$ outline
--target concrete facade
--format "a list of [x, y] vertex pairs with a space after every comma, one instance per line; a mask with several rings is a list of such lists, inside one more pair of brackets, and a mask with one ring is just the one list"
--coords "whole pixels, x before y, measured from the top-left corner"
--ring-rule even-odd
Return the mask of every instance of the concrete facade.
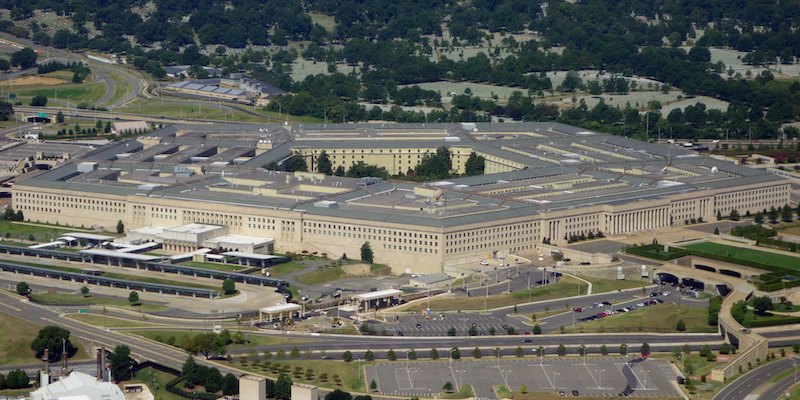
[[239, 378], [239, 400], [266, 400], [266, 378], [249, 375], [244, 375]]
[[[715, 218], [717, 213], [754, 213], [789, 203], [790, 182], [767, 172], [702, 158], [668, 146], [643, 143], [620, 137], [531, 124], [479, 126], [492, 134], [507, 128], [510, 139], [485, 142], [471, 137], [475, 130], [464, 131], [460, 126], [438, 124], [438, 128], [397, 126], [283, 127], [253, 128], [255, 132], [219, 132], [224, 126], [168, 128], [140, 140], [112, 144], [76, 161], [97, 162], [96, 168], [86, 172], [76, 171], [74, 162], [17, 183], [13, 189], [13, 206], [33, 222], [113, 229], [120, 219], [128, 229], [146, 227], [174, 227], [189, 224], [218, 225], [229, 234], [273, 239], [275, 252], [322, 252], [333, 258], [358, 255], [365, 241], [371, 244], [376, 262], [388, 264], [394, 273], [439, 273], [448, 267], [533, 250], [546, 241], [555, 245], [564, 244], [570, 236], [603, 232], [606, 236], [627, 234]], [[304, 172], [286, 173], [261, 169], [270, 161], [287, 160], [296, 150], [311, 159], [326, 147], [334, 166], [363, 161], [387, 167], [390, 172], [401, 172], [444, 143], [453, 153], [453, 171], [460, 172], [469, 153], [486, 154], [487, 168], [484, 175], [421, 183], [402, 181], [362, 180]], [[514, 138], [510, 132], [532, 131], [525, 139]], [[439, 141], [457, 134], [461, 142], [451, 143]], [[259, 148], [267, 136], [271, 142], [269, 148]], [[192, 130], [215, 129], [212, 133]]]

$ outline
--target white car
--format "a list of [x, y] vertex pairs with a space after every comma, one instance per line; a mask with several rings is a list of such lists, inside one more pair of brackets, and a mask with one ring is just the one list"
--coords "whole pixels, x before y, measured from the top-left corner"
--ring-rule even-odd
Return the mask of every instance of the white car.
[[486, 260], [484, 260], [480, 262], [480, 265], [484, 265], [485, 266], [489, 265], [489, 262]]

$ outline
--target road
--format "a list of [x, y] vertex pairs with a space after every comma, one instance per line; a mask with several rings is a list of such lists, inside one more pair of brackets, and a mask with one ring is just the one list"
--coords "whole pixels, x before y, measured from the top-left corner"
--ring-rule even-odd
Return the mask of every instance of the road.
[[[797, 360], [797, 357], [788, 357], [771, 362], [763, 366], [757, 368], [740, 377], [725, 387], [713, 397], [713, 400], [744, 400], [748, 398], [752, 392], [764, 383], [769, 381], [770, 377], [793, 367], [793, 359]], [[776, 400], [780, 398], [783, 392], [780, 389], [786, 390], [786, 378], [773, 387], [776, 390], [770, 390], [757, 398], [767, 400]]]

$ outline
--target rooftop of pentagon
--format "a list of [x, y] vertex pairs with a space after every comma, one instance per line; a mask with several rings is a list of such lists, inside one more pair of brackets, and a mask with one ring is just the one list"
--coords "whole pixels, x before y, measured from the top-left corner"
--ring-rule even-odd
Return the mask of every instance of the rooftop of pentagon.
[[[22, 185], [111, 194], [163, 197], [301, 211], [308, 213], [433, 226], [450, 226], [601, 204], [622, 204], [669, 195], [710, 189], [733, 188], [754, 183], [783, 179], [767, 172], [722, 161], [673, 145], [648, 143], [556, 123], [488, 124], [465, 123], [461, 124], [228, 125], [223, 124], [170, 126], [138, 139], [111, 144], [92, 151], [64, 165], [23, 180]], [[360, 149], [367, 153], [385, 149], [435, 149], [441, 145], [468, 149], [484, 156], [505, 160], [521, 167], [505, 172], [422, 183], [399, 180], [357, 179], [310, 173], [290, 173], [265, 170], [265, 165], [287, 159], [299, 148], [338, 149]]]

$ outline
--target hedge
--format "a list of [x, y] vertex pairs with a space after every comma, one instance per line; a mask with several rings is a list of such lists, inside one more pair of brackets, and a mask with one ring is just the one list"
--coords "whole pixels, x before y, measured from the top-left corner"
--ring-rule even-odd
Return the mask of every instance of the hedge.
[[787, 318], [775, 319], [765, 319], [759, 320], [757, 319], [750, 322], [750, 327], [754, 328], [761, 327], [774, 326], [792, 324], [796, 323], [800, 323], [800, 317], [785, 317]]

